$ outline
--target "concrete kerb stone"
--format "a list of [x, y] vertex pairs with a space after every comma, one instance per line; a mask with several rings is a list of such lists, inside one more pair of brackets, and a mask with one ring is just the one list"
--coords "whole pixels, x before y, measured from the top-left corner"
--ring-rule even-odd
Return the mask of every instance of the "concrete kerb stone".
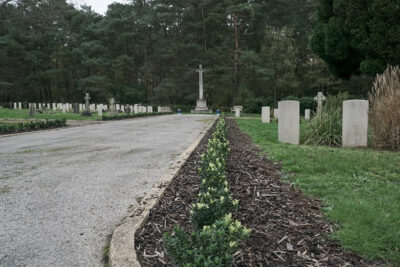
[[164, 195], [166, 189], [174, 179], [181, 168], [186, 162], [189, 157], [198, 146], [207, 133], [214, 124], [218, 117], [215, 118], [207, 127], [183, 153], [179, 157], [160, 178], [142, 200], [131, 216], [129, 216], [114, 230], [110, 244], [109, 255], [109, 263], [111, 267], [140, 267], [141, 265], [138, 261], [134, 242], [136, 229], [137, 230], [143, 227], [147, 220], [151, 210], [158, 205], [160, 200]]

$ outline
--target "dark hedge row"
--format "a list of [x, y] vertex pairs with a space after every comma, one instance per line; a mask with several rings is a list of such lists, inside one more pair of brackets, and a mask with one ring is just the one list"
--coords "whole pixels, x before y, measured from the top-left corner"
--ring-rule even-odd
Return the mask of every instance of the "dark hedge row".
[[103, 116], [102, 119], [103, 121], [116, 120], [131, 119], [133, 118], [144, 117], [160, 115], [176, 114], [173, 112], [168, 112], [162, 113], [155, 112], [151, 113], [141, 113], [129, 115], [125, 114], [121, 115], [119, 114], [111, 116]]
[[7, 124], [0, 125], [0, 134], [9, 134], [23, 132], [39, 130], [54, 128], [65, 127], [66, 125], [66, 118], [62, 118], [64, 119], [59, 119], [51, 120], [47, 119], [44, 121], [33, 121], [15, 124], [11, 124], [7, 125]]

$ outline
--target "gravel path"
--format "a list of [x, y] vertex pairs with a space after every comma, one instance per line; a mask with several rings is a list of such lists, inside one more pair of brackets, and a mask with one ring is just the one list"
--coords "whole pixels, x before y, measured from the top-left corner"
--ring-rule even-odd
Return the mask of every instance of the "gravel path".
[[17, 136], [0, 138], [0, 266], [101, 266], [102, 251], [107, 242], [107, 238], [112, 232], [116, 225], [137, 203], [137, 199], [145, 194], [179, 154], [189, 146], [210, 121], [211, 117], [206, 115], [192, 115], [182, 116], [172, 115], [115, 122], [41, 132]]

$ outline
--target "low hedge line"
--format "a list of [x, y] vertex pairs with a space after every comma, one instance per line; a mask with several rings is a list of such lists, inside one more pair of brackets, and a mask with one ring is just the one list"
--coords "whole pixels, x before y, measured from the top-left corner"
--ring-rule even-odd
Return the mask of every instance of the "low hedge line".
[[229, 152], [227, 137], [227, 127], [225, 121], [225, 116], [222, 115], [217, 125], [216, 129], [212, 137], [208, 142], [208, 149], [202, 156], [201, 168], [199, 169], [199, 173], [201, 180], [201, 188], [196, 203], [192, 205], [191, 216], [191, 220], [196, 229], [190, 234], [186, 232], [179, 226], [174, 226], [174, 233], [165, 233], [163, 238], [166, 250], [178, 266], [230, 266], [232, 263], [232, 256], [238, 247], [240, 242], [249, 236], [251, 230], [246, 228], [238, 221], [233, 221], [231, 212], [237, 209], [238, 205], [238, 200], [234, 200], [231, 196], [229, 192], [226, 176], [226, 163]]
[[116, 120], [130, 119], [134, 118], [143, 117], [160, 115], [175, 114], [174, 112], [166, 112], [162, 113], [156, 112], [152, 112], [154, 113], [145, 113], [129, 114], [131, 115], [125, 114], [119, 114], [111, 116], [103, 116], [102, 119], [103, 121]]
[[6, 125], [8, 124], [6, 124], [0, 125], [0, 134], [10, 134], [14, 133], [31, 131], [47, 129], [54, 128], [65, 127], [66, 125], [66, 118], [62, 118], [64, 119], [59, 119], [51, 120], [47, 119], [44, 121], [33, 121], [15, 124]]

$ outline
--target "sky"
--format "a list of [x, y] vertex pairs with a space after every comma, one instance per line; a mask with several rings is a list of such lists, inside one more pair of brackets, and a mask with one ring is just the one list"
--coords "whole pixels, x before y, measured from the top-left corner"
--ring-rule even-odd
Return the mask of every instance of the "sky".
[[106, 13], [108, 5], [113, 3], [114, 2], [124, 3], [128, 3], [128, 0], [70, 0], [69, 2], [74, 4], [77, 8], [78, 7], [85, 4], [92, 7], [92, 11], [93, 10], [98, 13], [103, 15]]

